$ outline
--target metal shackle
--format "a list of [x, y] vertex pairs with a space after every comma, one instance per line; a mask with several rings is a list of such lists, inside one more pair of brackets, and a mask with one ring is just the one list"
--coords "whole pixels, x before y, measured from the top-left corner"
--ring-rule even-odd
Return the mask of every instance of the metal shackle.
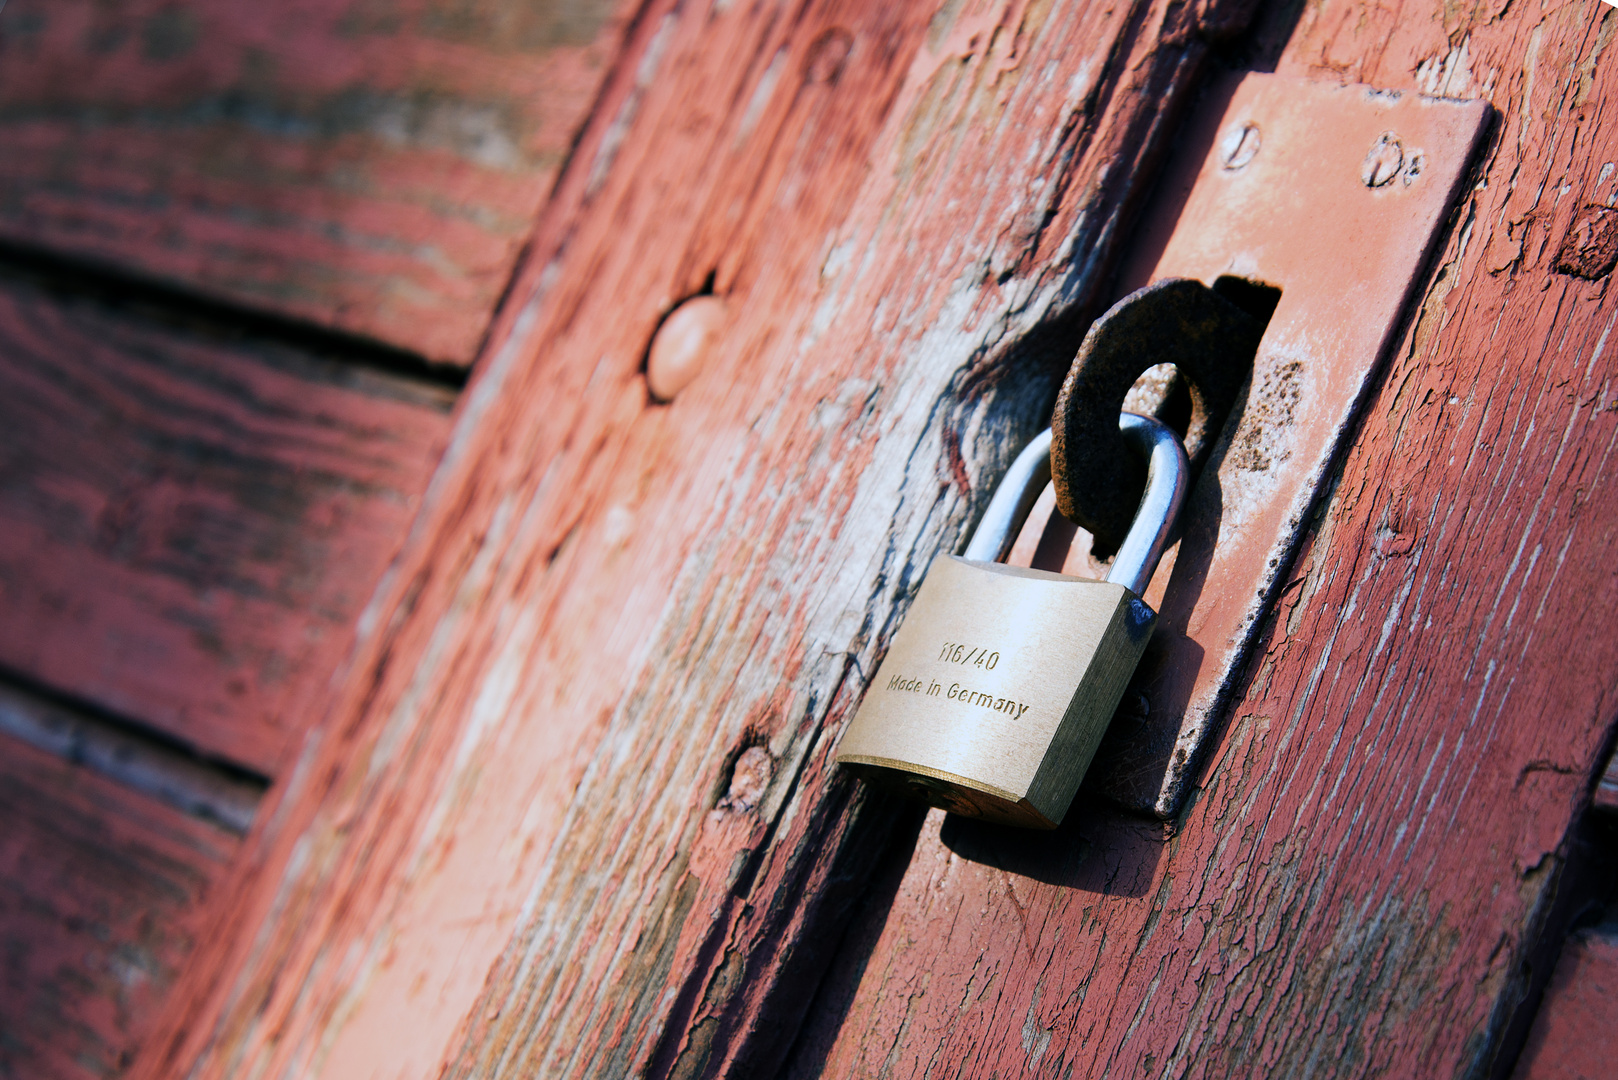
[[[1188, 494], [1190, 467], [1184, 448], [1174, 431], [1155, 419], [1123, 411], [1119, 418], [1119, 430], [1129, 448], [1147, 462], [1146, 486], [1129, 529], [1105, 580], [1124, 585], [1137, 596], [1143, 595], [1160, 560]], [[968, 559], [996, 563], [1005, 557], [1038, 497], [1051, 478], [1051, 431], [1047, 429], [1030, 442], [1015, 460], [995, 492], [963, 555]]]

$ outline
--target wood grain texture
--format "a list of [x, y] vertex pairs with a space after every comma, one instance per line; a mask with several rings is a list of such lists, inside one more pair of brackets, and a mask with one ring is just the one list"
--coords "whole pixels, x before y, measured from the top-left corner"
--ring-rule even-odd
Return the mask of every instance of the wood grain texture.
[[197, 938], [202, 911], [240, 842], [238, 836], [180, 812], [66, 761], [0, 735], [0, 1075], [38, 1080], [79, 1080], [121, 1074]]
[[1618, 644], [1587, 621], [1618, 602], [1610, 551], [1618, 525], [1618, 497], [1607, 482], [1617, 438], [1610, 282], [1557, 269], [1565, 238], [1585, 207], [1613, 202], [1615, 72], [1608, 46], [1618, 15], [1598, 2], [1523, 6], [1324, 2], [1308, 4], [1277, 66], [1280, 72], [1491, 100], [1501, 115], [1481, 173], [1274, 617], [1258, 662], [1186, 812], [1167, 830], [1128, 819], [1098, 803], [1072, 814], [1072, 828], [1046, 841], [930, 816], [890, 909], [871, 912], [821, 997], [794, 1075], [919, 1077], [924, 1075], [1177, 1076], [1482, 1076], [1510, 1061], [1502, 1040], [1531, 978], [1525, 964], [1555, 894], [1570, 826], [1584, 807], [1612, 721]]
[[413, 516], [449, 429], [450, 390], [359, 368], [298, 349], [175, 324], [151, 314], [57, 294], [19, 278], [0, 278], [0, 666], [167, 733], [203, 751], [272, 777], [309, 719], [303, 710], [335, 670], [348, 634]]
[[446, 363], [469, 364], [616, 49], [631, 5], [608, 0], [286, 0], [256, 5], [211, 0], [13, 0], [0, 16], [0, 228], [1, 238], [113, 263], [223, 298], [381, 339]]
[[[840, 723], [932, 554], [957, 538], [1010, 456], [1044, 418], [1122, 232], [1211, 37], [1239, 24], [1246, 6], [1039, 4], [882, 5], [818, 2], [782, 7], [651, 8], [567, 174], [474, 382], [421, 525], [312, 750], [255, 827], [242, 879], [134, 1075], [691, 1075], [779, 1062], [847, 904], [882, 845], [840, 845], [865, 797], [828, 777], [827, 719]], [[666, 407], [651, 404], [638, 367], [659, 317], [710, 275], [731, 316], [705, 371]], [[799, 1000], [780, 1009], [766, 991], [802, 976]]]

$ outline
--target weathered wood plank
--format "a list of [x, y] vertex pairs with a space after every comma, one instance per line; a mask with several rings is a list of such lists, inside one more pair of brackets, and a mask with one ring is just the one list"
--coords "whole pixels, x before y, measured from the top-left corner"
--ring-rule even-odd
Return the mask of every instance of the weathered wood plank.
[[1618, 959], [1618, 927], [1608, 924], [1574, 933], [1565, 944], [1513, 1076], [1519, 1080], [1598, 1080], [1611, 1075], [1618, 1060]]
[[[474, 383], [423, 523], [312, 752], [250, 841], [252, 875], [231, 899], [136, 1075], [431, 1075], [688, 1073], [782, 1056], [793, 1009], [777, 1017], [752, 997], [757, 970], [813, 973], [825, 908], [798, 909], [795, 884], [835, 903], [861, 880], [857, 856], [820, 862], [813, 840], [847, 824], [846, 786], [782, 815], [793, 788], [825, 767], [821, 724], [842, 714], [932, 552], [955, 539], [1018, 441], [1041, 421], [1139, 193], [1212, 37], [1245, 15], [1245, 5], [990, 3], [945, 6], [817, 2], [784, 7], [653, 7], [577, 155]], [[732, 315], [707, 370], [667, 407], [651, 405], [638, 367], [660, 314], [710, 276]]]
[[613, 0], [297, 0], [245, 5], [224, 0], [11, 0], [0, 17], [5, 60], [0, 74], [0, 238], [115, 263], [221, 297], [378, 338], [451, 364], [471, 361], [554, 178], [597, 92], [634, 5]]
[[324, 689], [355, 621], [410, 522], [448, 431], [452, 390], [356, 367], [300, 349], [167, 321], [156, 314], [63, 295], [9, 275], [0, 280], [0, 666], [170, 734], [204, 751], [273, 777], [305, 723], [308, 696]]
[[1581, 812], [1610, 729], [1618, 644], [1587, 621], [1618, 603], [1610, 552], [1618, 522], [1618, 495], [1605, 482], [1618, 441], [1608, 276], [1579, 277], [1579, 266], [1600, 265], [1603, 231], [1577, 222], [1612, 201], [1617, 78], [1607, 48], [1618, 14], [1599, 3], [1476, 6], [1325, 1], [1305, 7], [1278, 71], [1491, 100], [1502, 114], [1485, 166], [1275, 617], [1260, 659], [1188, 810], [1164, 831], [1096, 804], [1074, 811], [1072, 826], [1051, 837], [1024, 837], [929, 816], [891, 910], [874, 912], [821, 1000], [798, 1075], [985, 1076], [1027, 1069], [1043, 1075], [1487, 1075], [1531, 976], [1525, 963], [1552, 902], [1571, 825]]
[[197, 938], [203, 909], [240, 841], [239, 837], [61, 759], [0, 734], [0, 1075], [38, 1080], [76, 1080], [122, 1073]]

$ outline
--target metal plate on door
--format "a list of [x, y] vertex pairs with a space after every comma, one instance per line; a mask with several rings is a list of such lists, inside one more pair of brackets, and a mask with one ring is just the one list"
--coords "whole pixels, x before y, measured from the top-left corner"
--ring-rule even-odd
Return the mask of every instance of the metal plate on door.
[[1269, 74], [1248, 74], [1217, 87], [1192, 121], [1176, 167], [1165, 179], [1123, 275], [1121, 294], [1166, 277], [1193, 277], [1210, 284], [1227, 274], [1281, 288], [1281, 296], [1256, 355], [1252, 378], [1187, 504], [1188, 531], [1146, 598], [1161, 610], [1159, 627], [1131, 688], [1146, 710], [1124, 708], [1114, 720], [1090, 773], [1103, 792], [1130, 808], [1165, 818], [1178, 812], [1204, 745], [1221, 718], [1323, 481], [1386, 352], [1445, 225], [1489, 117], [1488, 105], [1331, 85]]

